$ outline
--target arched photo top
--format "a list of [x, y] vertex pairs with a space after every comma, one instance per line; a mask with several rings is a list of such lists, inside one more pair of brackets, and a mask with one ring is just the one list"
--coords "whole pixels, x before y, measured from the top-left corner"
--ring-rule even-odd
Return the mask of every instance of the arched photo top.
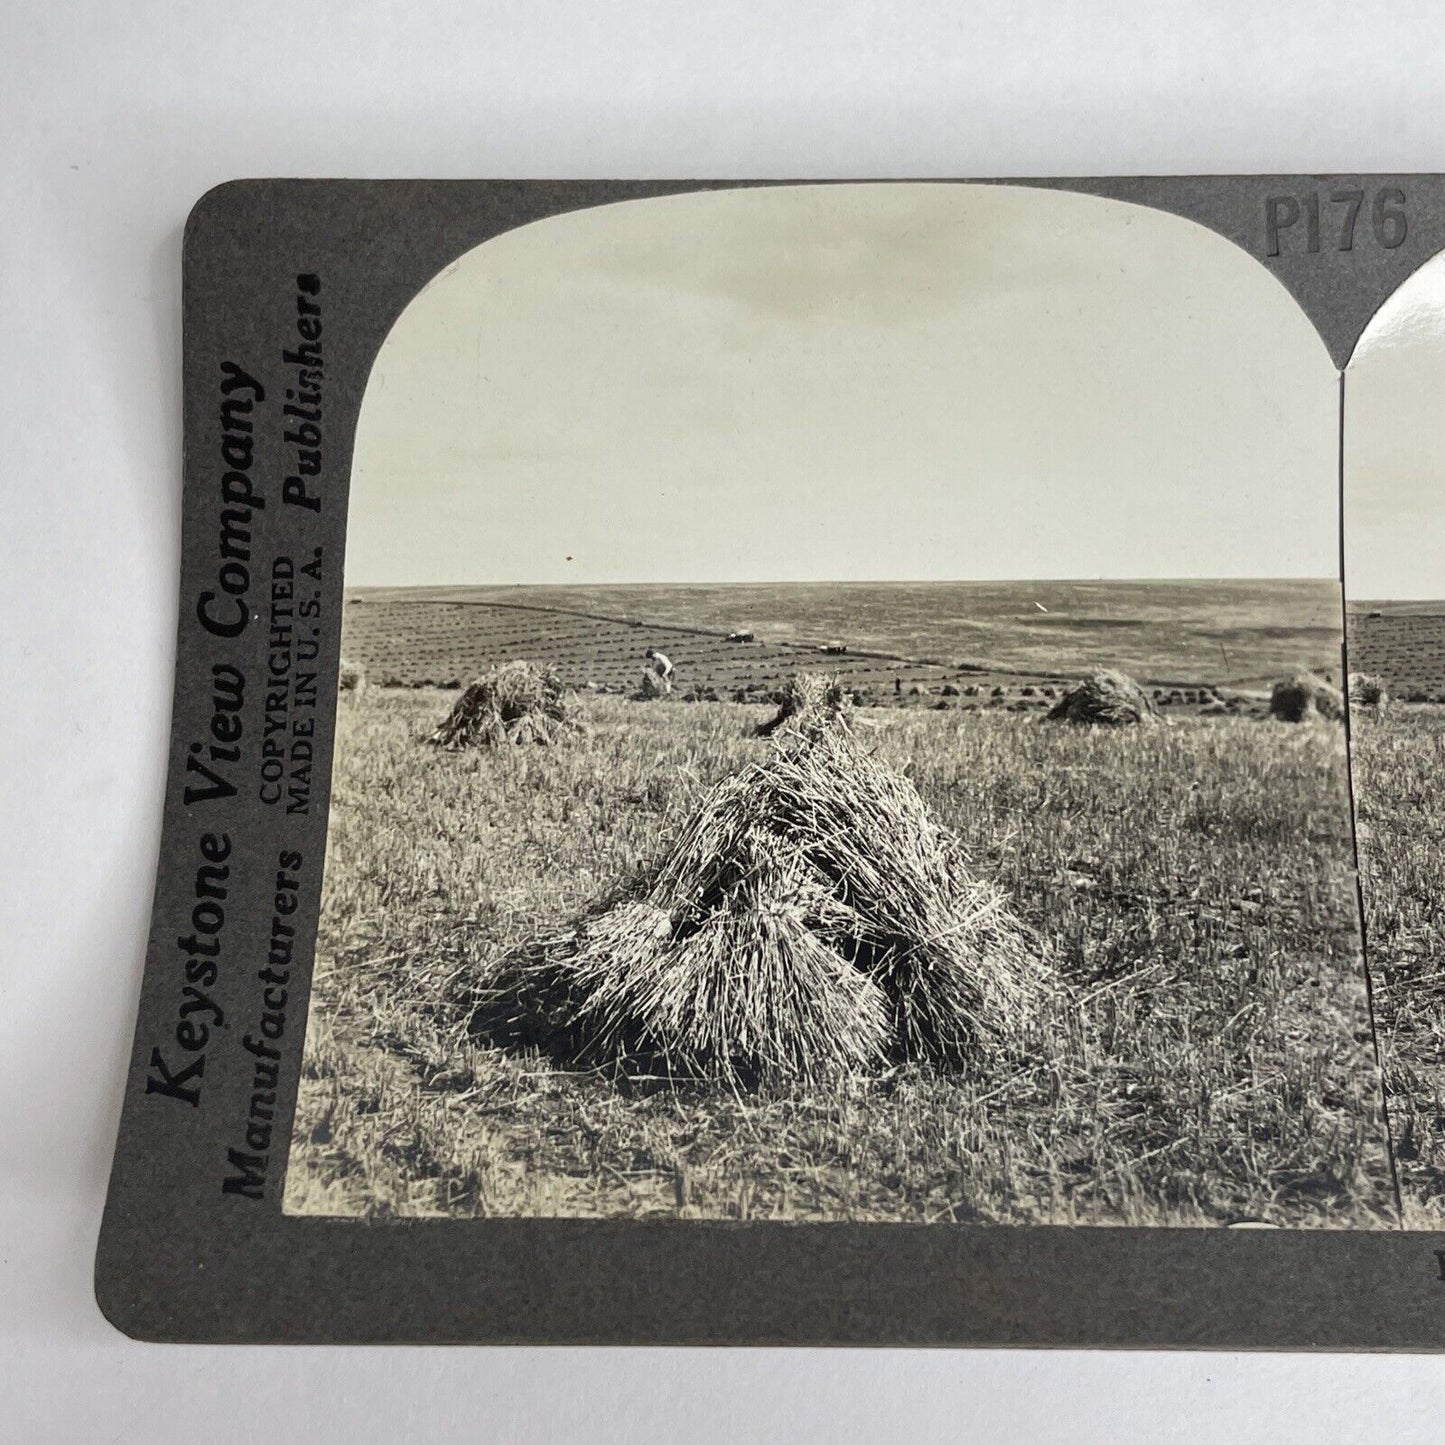
[[1344, 522], [1347, 592], [1359, 600], [1445, 600], [1445, 446], [1441, 434], [1441, 399], [1445, 394], [1445, 254], [1440, 254], [1415, 271], [1379, 309], [1359, 339], [1346, 372], [1344, 432]]
[[618, 203], [538, 221], [483, 244], [448, 266], [406, 306], [375, 360], [358, 424], [348, 523], [347, 584], [1332, 576], [1337, 572], [1336, 373], [1314, 328], [1278, 281], [1237, 246], [1192, 221], [1127, 202], [1028, 186], [900, 183], [759, 187]]

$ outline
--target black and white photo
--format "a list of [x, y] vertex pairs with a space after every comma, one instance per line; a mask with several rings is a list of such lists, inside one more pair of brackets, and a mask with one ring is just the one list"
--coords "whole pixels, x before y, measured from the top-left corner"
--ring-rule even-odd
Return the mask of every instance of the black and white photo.
[[1286, 293], [1243, 251], [1191, 221], [1118, 201], [1020, 187], [907, 184], [759, 188], [607, 205], [524, 226], [459, 257], [411, 301], [376, 356], [359, 417], [350, 493], [337, 736], [316, 978], [284, 1204], [294, 1214], [1106, 1225], [1392, 1227], [1396, 1206], [1358, 926], [1344, 722], [1336, 489], [1337, 376], [1317, 333]]

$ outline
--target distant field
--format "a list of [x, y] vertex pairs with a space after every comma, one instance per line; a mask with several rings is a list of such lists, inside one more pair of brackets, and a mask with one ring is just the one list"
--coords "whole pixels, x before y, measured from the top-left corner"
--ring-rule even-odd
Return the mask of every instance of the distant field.
[[1348, 619], [1350, 670], [1380, 676], [1393, 696], [1407, 700], [1445, 702], [1445, 602], [1364, 602], [1350, 605]]
[[726, 702], [676, 707], [583, 697], [584, 731], [559, 746], [443, 753], [420, 741], [455, 699], [443, 691], [374, 689], [341, 703], [315, 984], [285, 1204], [303, 1214], [951, 1221], [1203, 1225], [1249, 1221], [1313, 1227], [1382, 1227], [1396, 1222], [1356, 922], [1343, 730], [1227, 717], [1183, 718], [1173, 727], [1109, 731], [1050, 725], [1028, 714], [871, 710], [858, 724], [881, 758], [914, 782], [936, 817], [960, 835], [978, 869], [1003, 889], [1070, 985], [1038, 1055], [980, 1080], [916, 1065], [885, 1076], [741, 1097], [727, 1089], [627, 1087], [470, 1037], [459, 985], [522, 941], [559, 928], [657, 849], [716, 782], [766, 751], [750, 730], [766, 710]]
[[[679, 688], [712, 688], [725, 698], [749, 686], [764, 692], [798, 668], [819, 666], [819, 645], [841, 641], [849, 652], [826, 663], [881, 702], [915, 687], [932, 695], [962, 680], [1011, 688], [1062, 681], [1099, 666], [1119, 667], [1151, 686], [1260, 688], [1298, 666], [1339, 676], [1341, 632], [1339, 591], [1334, 581], [1186, 582], [1075, 582], [367, 589], [349, 592], [342, 649], [378, 682], [447, 684], [466, 681], [490, 665], [519, 656], [553, 664], [576, 688], [591, 683], [617, 690], [635, 683], [647, 645], [664, 649], [678, 667]], [[753, 644], [727, 643], [729, 631], [752, 631]]]

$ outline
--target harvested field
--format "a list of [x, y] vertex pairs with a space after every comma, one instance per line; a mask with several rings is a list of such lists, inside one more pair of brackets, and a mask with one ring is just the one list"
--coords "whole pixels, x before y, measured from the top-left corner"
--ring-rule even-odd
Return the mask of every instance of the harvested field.
[[619, 697], [583, 697], [584, 729], [568, 748], [441, 751], [416, 744], [456, 694], [376, 688], [341, 712], [316, 983], [286, 1196], [289, 1211], [320, 1214], [1034, 1222], [1390, 1226], [1396, 1219], [1355, 920], [1342, 729], [1281, 728], [1240, 716], [1179, 717], [1174, 728], [1047, 728], [1037, 712], [860, 709], [854, 731], [960, 841], [971, 870], [1001, 890], [1025, 925], [1047, 938], [1068, 1002], [1042, 1001], [1038, 1051], [976, 1072], [905, 1059], [877, 1076], [739, 1090], [616, 1078], [473, 1036], [456, 984], [506, 956], [520, 938], [553, 936], [654, 856], [717, 785], [773, 746], [748, 735], [770, 708], [723, 703], [637, 705]]
[[1362, 603], [1350, 605], [1348, 616], [1348, 643], [1351, 670], [1373, 675], [1381, 680], [1394, 701], [1445, 703], [1445, 603]]
[[1376, 1021], [1406, 1227], [1438, 1229], [1445, 1218], [1445, 708], [1434, 706], [1381, 709], [1352, 706], [1352, 750], [1362, 885]]
[[[724, 696], [747, 691], [760, 702], [783, 687], [798, 672], [817, 668], [823, 657], [818, 646], [785, 641], [730, 642], [723, 632], [683, 631], [660, 624], [642, 625], [612, 617], [580, 615], [552, 607], [546, 589], [527, 589], [533, 600], [525, 605], [420, 597], [394, 598], [363, 593], [350, 597], [345, 618], [346, 647], [364, 661], [371, 679], [383, 686], [454, 685], [513, 656], [525, 656], [556, 669], [568, 686], [626, 694], [637, 690], [647, 646], [660, 646], [677, 667], [677, 692], [707, 687]], [[907, 659], [850, 654], [827, 657], [828, 670], [881, 703], [911, 697], [910, 689], [920, 685], [933, 693], [960, 675], [961, 668]]]
[[[349, 593], [344, 622], [345, 654], [363, 663], [374, 686], [460, 686], [497, 664], [522, 656], [554, 668], [569, 688], [628, 694], [636, 690], [647, 646], [660, 646], [677, 666], [674, 698], [705, 695], [764, 702], [797, 673], [825, 668], [870, 705], [1047, 710], [1046, 688], [1062, 689], [1093, 669], [1119, 666], [1159, 694], [1156, 705], [1175, 713], [1214, 705], [1211, 686], [1244, 713], [1263, 712], [1272, 680], [1300, 666], [1339, 680], [1339, 589], [1330, 582], [1228, 583], [835, 584], [791, 587], [442, 588], [370, 589]], [[841, 656], [820, 650], [838, 636], [849, 646]], [[729, 641], [739, 632], [752, 632], [755, 642]]]
[[[1445, 706], [1445, 615], [1445, 602], [1359, 602], [1348, 613], [1349, 665], [1364, 685], [1351, 687], [1351, 750], [1361, 878], [1377, 1038], [1382, 1062], [1405, 1226], [1437, 1229], [1445, 1215]], [[1376, 687], [1389, 697], [1388, 707], [1370, 701]]]

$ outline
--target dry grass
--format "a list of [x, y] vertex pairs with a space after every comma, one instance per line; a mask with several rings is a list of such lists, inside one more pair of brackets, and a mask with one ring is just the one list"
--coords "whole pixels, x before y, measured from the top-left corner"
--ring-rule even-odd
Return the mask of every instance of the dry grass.
[[1389, 703], [1389, 694], [1385, 682], [1377, 675], [1361, 672], [1356, 672], [1349, 675], [1348, 683], [1350, 704], [1367, 707], [1382, 708]]
[[1146, 729], [1049, 728], [1015, 713], [875, 713], [869, 734], [883, 763], [910, 780], [930, 811], [1050, 944], [1073, 1001], [1041, 1000], [1038, 1050], [988, 1075], [902, 1062], [875, 1078], [774, 1086], [745, 1096], [724, 1085], [675, 1086], [557, 1067], [543, 1052], [490, 1047], [470, 1035], [454, 1004], [457, 975], [483, 967], [518, 938], [558, 931], [680, 829], [712, 788], [762, 755], [742, 726], [764, 712], [726, 703], [653, 710], [608, 697], [583, 700], [589, 730], [570, 748], [443, 752], [414, 742], [441, 693], [375, 693], [341, 715], [316, 987], [287, 1190], [287, 1208], [309, 1213], [928, 1220], [1194, 1225], [1249, 1220], [1318, 1227], [1392, 1224], [1394, 1208], [1356, 933], [1342, 730], [1281, 728], [1231, 717]]
[[846, 728], [851, 725], [852, 696], [842, 679], [836, 675], [802, 671], [787, 679], [776, 695], [777, 711], [770, 717], [757, 724], [753, 730], [757, 737], [770, 737], [785, 727], [808, 737], [836, 727]]
[[464, 991], [483, 1035], [496, 1041], [536, 1043], [566, 1062], [747, 1087], [796, 1080], [820, 1083], [846, 1072], [877, 1072], [887, 1063], [929, 1060], [946, 1067], [987, 1073], [1019, 1058], [1030, 1043], [1051, 975], [1038, 957], [1039, 945], [1009, 911], [997, 889], [972, 874], [956, 838], [934, 822], [913, 785], [842, 729], [786, 731], [768, 755], [718, 783], [657, 856], [571, 929], [518, 950], [465, 979]]
[[1399, 707], [1383, 713], [1372, 707], [1356, 707], [1352, 716], [1352, 748], [1360, 856], [1376, 1020], [1406, 1223], [1417, 1228], [1438, 1228], [1445, 1217], [1445, 708]]
[[514, 661], [491, 670], [467, 687], [439, 726], [430, 734], [429, 741], [442, 748], [492, 747], [507, 744], [551, 744], [575, 727], [562, 683], [554, 672], [526, 661]]
[[1093, 673], [1068, 690], [1048, 713], [1049, 720], [1109, 726], [1151, 724], [1157, 721], [1158, 713], [1153, 700], [1131, 677], [1114, 670], [1101, 670]]
[[1278, 720], [1295, 723], [1317, 720], [1340, 721], [1344, 714], [1344, 704], [1341, 692], [1326, 680], [1307, 672], [1297, 672], [1275, 683], [1271, 691], [1269, 714]]

